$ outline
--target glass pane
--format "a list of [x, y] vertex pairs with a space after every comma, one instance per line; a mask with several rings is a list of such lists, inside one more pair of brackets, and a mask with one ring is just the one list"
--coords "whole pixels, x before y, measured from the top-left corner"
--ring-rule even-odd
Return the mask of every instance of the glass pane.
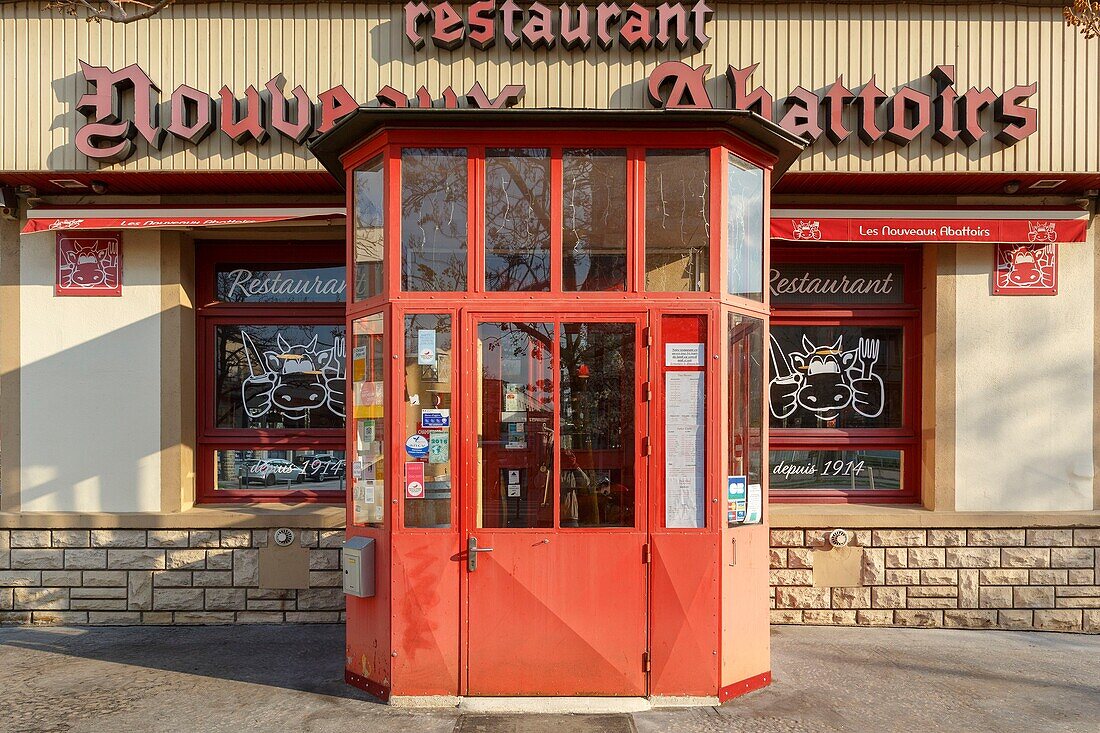
[[763, 301], [764, 175], [762, 170], [730, 154], [728, 161], [727, 235], [728, 239], [728, 289], [731, 294], [759, 301]]
[[486, 265], [485, 276], [486, 288], [491, 291], [546, 291], [550, 289], [550, 164], [549, 151], [545, 149], [488, 149], [486, 153], [485, 210]]
[[770, 487], [774, 490], [899, 491], [902, 487], [903, 458], [900, 450], [771, 450], [770, 455]]
[[345, 412], [345, 328], [341, 325], [220, 325], [215, 328], [215, 427], [246, 429], [296, 429], [343, 428]]
[[728, 452], [729, 458], [728, 477], [744, 479], [737, 484], [746, 488], [745, 497], [727, 497], [733, 505], [727, 506], [727, 526], [733, 526], [746, 520], [748, 494], [762, 494], [763, 394], [763, 341], [764, 325], [762, 320], [731, 313], [728, 321], [729, 353], [729, 368], [728, 377], [730, 426]]
[[567, 323], [562, 326], [560, 346], [561, 434], [561, 462], [560, 475], [561, 507], [560, 522], [562, 527], [634, 526], [635, 488], [635, 349], [635, 325], [622, 323], [601, 323], [587, 324]]
[[768, 388], [772, 428], [879, 428], [900, 427], [903, 423], [903, 328], [889, 326], [773, 326], [771, 333], [771, 373], [773, 377]]
[[402, 289], [408, 291], [461, 291], [467, 288], [467, 154], [465, 149], [436, 148], [432, 149], [408, 148], [402, 151], [401, 179]]
[[220, 450], [214, 452], [215, 466], [215, 488], [221, 490], [270, 490], [284, 492], [288, 490], [324, 490], [343, 491], [345, 487], [345, 460], [343, 451], [311, 449], [254, 449]]
[[646, 152], [646, 200], [645, 227], [646, 290], [659, 292], [704, 291], [708, 289], [709, 277], [710, 207], [709, 150], [651, 150]]
[[903, 303], [905, 299], [904, 266], [900, 264], [842, 263], [773, 263], [770, 278], [771, 305], [820, 304], [855, 304], [866, 305]]
[[414, 441], [413, 445], [406, 443], [404, 522], [406, 527], [449, 527], [451, 518], [452, 476], [451, 450], [452, 364], [452, 331], [450, 315], [419, 314], [405, 316], [405, 438]]
[[344, 301], [346, 290], [346, 268], [341, 264], [303, 264], [278, 265], [241, 265], [219, 264], [215, 276], [215, 300], [227, 303], [267, 303], [316, 302], [339, 303]]
[[354, 173], [354, 201], [355, 209], [354, 258], [355, 300], [362, 300], [382, 293], [384, 237], [384, 189], [383, 156], [378, 156]]
[[352, 386], [355, 456], [352, 467], [353, 493], [353, 521], [357, 524], [381, 525], [385, 518], [385, 445], [384, 318], [382, 314], [376, 314], [353, 321]]
[[478, 464], [482, 467], [478, 479], [478, 527], [498, 528], [553, 527], [553, 474], [554, 466], [553, 423], [554, 407], [552, 354], [554, 327], [549, 323], [483, 323], [478, 325], [478, 426]]
[[623, 291], [626, 286], [627, 167], [625, 150], [576, 149], [563, 151], [563, 289], [567, 291]]

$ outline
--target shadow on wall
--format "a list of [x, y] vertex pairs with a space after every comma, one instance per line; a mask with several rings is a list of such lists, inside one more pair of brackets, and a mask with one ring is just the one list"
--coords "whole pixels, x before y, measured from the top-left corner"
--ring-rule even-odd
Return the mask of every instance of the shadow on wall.
[[[149, 316], [22, 366], [19, 377], [21, 390], [19, 474], [21, 507], [31, 511], [105, 511], [114, 512], [159, 511], [161, 494], [160, 451], [173, 446], [162, 445], [161, 416], [160, 318], [172, 315], [169, 310], [158, 316]], [[75, 318], [60, 327], [61, 335], [80, 324]], [[126, 296], [109, 300], [120, 306]], [[86, 299], [71, 299], [75, 308]], [[56, 334], [43, 337], [56, 342]]]
[[991, 245], [960, 245], [958, 264], [958, 316], [956, 352], [956, 398], [958, 509], [1058, 511], [1093, 509], [1093, 331], [1092, 247], [1088, 243], [1060, 248], [1062, 288], [1057, 296], [994, 297], [990, 293], [993, 264]]

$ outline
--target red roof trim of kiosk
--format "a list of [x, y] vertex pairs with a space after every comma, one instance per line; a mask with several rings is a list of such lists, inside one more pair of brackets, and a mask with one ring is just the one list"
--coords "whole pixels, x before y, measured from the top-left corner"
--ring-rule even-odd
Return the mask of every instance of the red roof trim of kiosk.
[[28, 220], [22, 231], [23, 234], [46, 231], [116, 229], [149, 229], [252, 225], [288, 221], [344, 218], [345, 214], [344, 206], [280, 207], [230, 207], [124, 208], [34, 209], [27, 212]]
[[771, 212], [771, 239], [807, 243], [850, 243], [873, 244], [922, 243], [993, 243], [1024, 244], [1079, 243], [1085, 241], [1088, 222], [1088, 212], [1071, 209], [1009, 210], [850, 210], [846, 209], [800, 210], [776, 209]]

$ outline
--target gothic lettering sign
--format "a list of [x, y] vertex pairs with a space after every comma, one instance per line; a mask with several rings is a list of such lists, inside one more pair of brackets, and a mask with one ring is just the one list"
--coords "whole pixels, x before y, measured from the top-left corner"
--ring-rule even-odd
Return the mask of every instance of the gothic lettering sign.
[[[906, 146], [927, 132], [939, 143], [970, 146], [989, 136], [1009, 146], [1036, 132], [1039, 112], [1027, 103], [1037, 93], [1037, 84], [1017, 85], [999, 94], [988, 88], [956, 89], [953, 66], [936, 66], [926, 80], [899, 87], [891, 94], [880, 88], [874, 76], [858, 85], [849, 85], [842, 77], [817, 92], [798, 86], [782, 98], [750, 82], [757, 65], [725, 69], [726, 86], [711, 96], [707, 86], [711, 65], [693, 67], [681, 61], [665, 61], [656, 67], [645, 84], [649, 103], [656, 108], [733, 109], [753, 111], [814, 144], [823, 139], [836, 146], [855, 134], [862, 143]], [[82, 154], [106, 164], [124, 162], [138, 151], [138, 136], [153, 150], [160, 149], [168, 135], [193, 146], [220, 132], [238, 144], [263, 144], [276, 136], [301, 145], [311, 136], [326, 132], [361, 105], [345, 87], [338, 85], [312, 96], [299, 84], [287, 91], [288, 81], [282, 73], [238, 91], [223, 85], [215, 94], [181, 84], [166, 99], [157, 84], [137, 64], [114, 70], [80, 61], [81, 71], [90, 88], [75, 104], [87, 120], [75, 133], [75, 145]], [[643, 19], [641, 6], [597, 5], [595, 38], [602, 47], [611, 26], [624, 45], [704, 43], [709, 39], [700, 30], [710, 9], [701, 2], [692, 7], [662, 5]], [[444, 2], [423, 13], [406, 14], [406, 33], [414, 43], [426, 33], [440, 43], [488, 44], [499, 32], [510, 46], [512, 38], [540, 37], [542, 45], [567, 44], [566, 30], [554, 25], [560, 38], [530, 22], [540, 3], [529, 5], [525, 21], [496, 19], [485, 29], [470, 20], [476, 7], [494, 3], [474, 3], [464, 17]], [[384, 85], [368, 103], [379, 107], [466, 108], [500, 109], [517, 105], [527, 90], [523, 84], [508, 84], [490, 93], [476, 80], [463, 94], [449, 86], [435, 92], [422, 85], [411, 92]], [[584, 46], [583, 34], [574, 43]]]

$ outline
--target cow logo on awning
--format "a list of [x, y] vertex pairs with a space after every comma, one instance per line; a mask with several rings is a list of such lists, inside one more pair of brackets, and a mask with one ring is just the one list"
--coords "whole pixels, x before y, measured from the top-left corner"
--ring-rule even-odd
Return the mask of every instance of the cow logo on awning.
[[820, 221], [816, 220], [811, 221], [803, 220], [796, 220], [793, 225], [793, 235], [796, 240], [821, 240]]
[[789, 417], [799, 410], [806, 411], [824, 423], [834, 420], [849, 406], [862, 416], [869, 419], [877, 418], [883, 412], [885, 393], [883, 379], [874, 371], [880, 356], [880, 340], [860, 338], [856, 349], [844, 351], [842, 335], [831, 345], [815, 345], [806, 334], [802, 334], [802, 351], [785, 354], [778, 341], [772, 336], [772, 362], [775, 375], [769, 386], [769, 408], [775, 417], [781, 419]]
[[1028, 236], [1029, 241], [1035, 243], [1054, 243], [1057, 239], [1057, 235], [1054, 221], [1037, 222], [1028, 221], [1028, 225], [1029, 229]]

